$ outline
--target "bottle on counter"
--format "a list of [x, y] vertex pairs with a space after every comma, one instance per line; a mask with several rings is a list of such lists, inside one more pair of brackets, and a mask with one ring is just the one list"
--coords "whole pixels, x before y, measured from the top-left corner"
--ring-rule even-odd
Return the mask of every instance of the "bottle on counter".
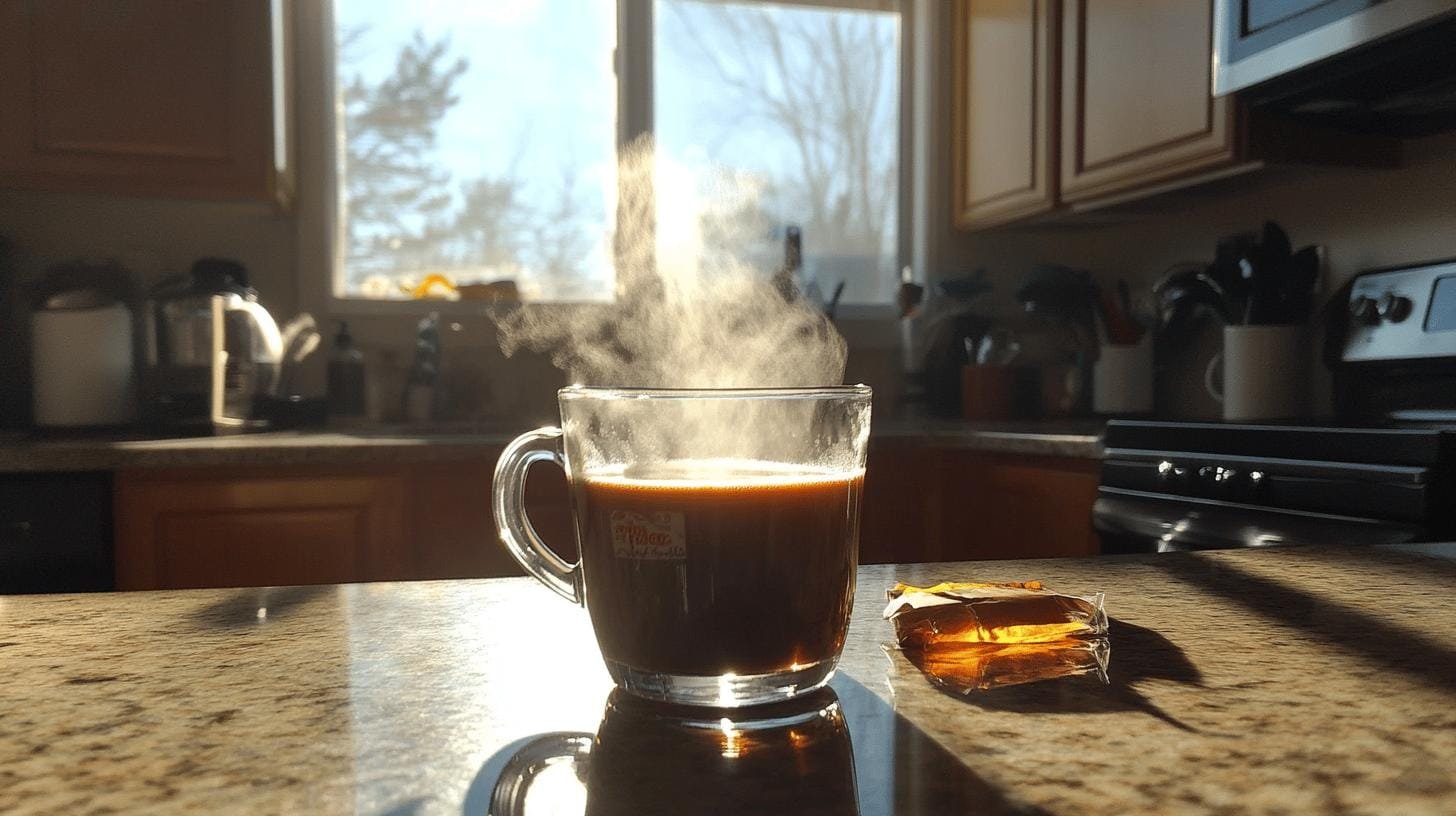
[[412, 422], [427, 422], [438, 418], [441, 355], [440, 321], [438, 313], [432, 312], [420, 321], [417, 327], [414, 357], [406, 379], [406, 384], [403, 396], [403, 412], [406, 419]]
[[356, 347], [346, 322], [341, 321], [327, 365], [327, 392], [329, 415], [333, 419], [349, 422], [364, 421], [367, 417], [367, 389], [365, 359], [362, 351]]

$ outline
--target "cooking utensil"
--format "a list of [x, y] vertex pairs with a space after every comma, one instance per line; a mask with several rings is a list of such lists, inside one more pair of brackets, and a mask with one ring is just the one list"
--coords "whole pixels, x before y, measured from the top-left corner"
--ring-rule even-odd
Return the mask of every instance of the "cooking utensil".
[[1142, 333], [1142, 329], [1133, 318], [1130, 292], [1125, 281], [1118, 280], [1116, 294], [1104, 291], [1099, 293], [1098, 303], [1105, 332], [1105, 344], [1120, 345], [1132, 345], [1137, 343]]
[[973, 359], [977, 365], [990, 365], [1005, 366], [1013, 362], [1021, 350], [1021, 345], [1010, 331], [1004, 328], [997, 328], [988, 332], [982, 337], [978, 350]]
[[1233, 312], [1233, 300], [1205, 268], [1192, 264], [1180, 264], [1168, 272], [1153, 288], [1159, 325], [1164, 336], [1175, 342], [1187, 337], [1201, 315], [1211, 312], [1226, 324], [1238, 322], [1241, 312]]

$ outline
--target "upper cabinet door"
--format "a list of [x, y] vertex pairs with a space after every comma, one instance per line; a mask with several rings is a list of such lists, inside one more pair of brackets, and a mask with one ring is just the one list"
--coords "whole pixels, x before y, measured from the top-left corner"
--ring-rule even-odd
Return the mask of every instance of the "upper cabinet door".
[[1064, 200], [1074, 201], [1119, 193], [1230, 163], [1237, 158], [1232, 104], [1211, 96], [1213, 3], [1209, 0], [1066, 0], [1063, 9], [1062, 51], [1063, 121], [1061, 192]]
[[960, 0], [955, 4], [954, 167], [956, 225], [967, 228], [992, 226], [1048, 211], [1056, 205], [1056, 49], [1054, 7], [1049, 0]]
[[286, 197], [287, 146], [282, 101], [286, 54], [283, 3], [253, 0], [0, 0], [0, 169], [0, 186], [182, 197], [265, 199]]

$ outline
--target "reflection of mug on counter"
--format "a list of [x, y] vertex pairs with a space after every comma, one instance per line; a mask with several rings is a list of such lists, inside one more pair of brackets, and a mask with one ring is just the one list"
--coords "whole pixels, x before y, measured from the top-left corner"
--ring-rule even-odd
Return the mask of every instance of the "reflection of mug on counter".
[[[1224, 349], [1214, 356], [1205, 369], [1204, 384], [1209, 394], [1222, 404], [1222, 417], [1227, 421], [1286, 419], [1303, 416], [1307, 410], [1307, 391], [1308, 351], [1305, 328], [1299, 325], [1230, 325], [1223, 328]], [[1222, 377], [1215, 376], [1222, 363]]]

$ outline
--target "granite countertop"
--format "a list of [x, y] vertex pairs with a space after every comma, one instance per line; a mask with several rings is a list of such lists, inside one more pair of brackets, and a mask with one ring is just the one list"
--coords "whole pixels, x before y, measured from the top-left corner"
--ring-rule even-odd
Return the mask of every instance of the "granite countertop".
[[[704, 803], [734, 792], [764, 795], [854, 774], [861, 813], [1241, 814], [1245, 813], [1450, 814], [1456, 807], [1456, 562], [1392, 549], [1294, 548], [1095, 559], [862, 567], [850, 638], [835, 689], [854, 752], [820, 758], [830, 765], [769, 765], [738, 744], [705, 769]], [[584, 613], [527, 578], [472, 581], [0, 598], [0, 812], [11, 814], [119, 812], [483, 814], [499, 771], [525, 740], [550, 732], [594, 732], [610, 688]], [[884, 589], [896, 580], [918, 583], [970, 577], [989, 580], [1040, 579], [1067, 591], [1105, 590], [1112, 623], [1110, 684], [1088, 676], [1007, 688], [964, 699], [934, 690], [899, 653], [882, 649], [892, 633], [880, 616]], [[639, 772], [588, 778], [596, 804], [660, 790], [649, 766]], [[584, 795], [574, 774], [553, 775], [559, 796]]]
[[[494, 454], [528, 426], [446, 427], [420, 432], [401, 426], [357, 431], [285, 431], [223, 436], [160, 439], [91, 437], [35, 437], [19, 434], [0, 438], [0, 472], [115, 470], [132, 468], [258, 465], [339, 465], [454, 460]], [[1089, 419], [1043, 423], [1037, 422], [977, 424], [940, 420], [891, 420], [873, 424], [872, 437], [876, 444], [927, 445], [1035, 455], [1100, 458], [1102, 421]]]

